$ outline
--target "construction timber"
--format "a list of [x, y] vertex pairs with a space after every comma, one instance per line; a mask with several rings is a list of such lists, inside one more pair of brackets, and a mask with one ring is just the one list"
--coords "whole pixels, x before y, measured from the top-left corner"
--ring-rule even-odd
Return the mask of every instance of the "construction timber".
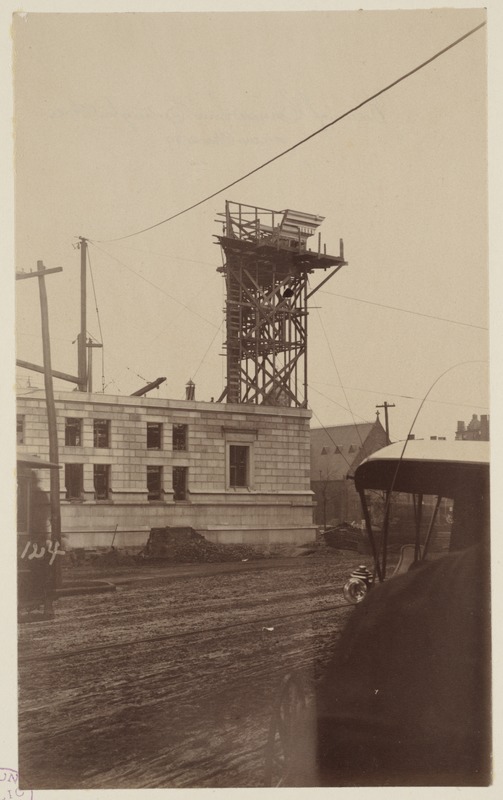
[[[227, 379], [224, 394], [228, 402], [307, 407], [307, 323], [309, 298], [345, 264], [342, 239], [339, 255], [328, 255], [319, 235], [316, 249], [312, 250], [306, 245], [323, 221], [324, 217], [290, 210], [276, 211], [226, 200], [223, 235], [216, 236], [225, 256], [225, 266], [219, 269], [224, 275], [226, 283], [226, 339]], [[328, 272], [315, 287], [309, 286], [309, 276], [321, 271]]]

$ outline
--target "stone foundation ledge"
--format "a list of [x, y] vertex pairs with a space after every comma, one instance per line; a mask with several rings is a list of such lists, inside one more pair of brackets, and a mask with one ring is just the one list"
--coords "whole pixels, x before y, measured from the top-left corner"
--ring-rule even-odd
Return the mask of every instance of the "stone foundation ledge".
[[219, 544], [240, 544], [257, 545], [290, 544], [298, 545], [316, 542], [316, 526], [312, 526], [298, 527], [293, 526], [261, 528], [262, 527], [210, 526], [203, 528], [197, 528], [198, 532], [205, 536], [209, 541]]
[[63, 544], [68, 550], [77, 549], [93, 550], [110, 549], [112, 545], [116, 549], [141, 549], [147, 542], [150, 532], [150, 526], [141, 526], [130, 528], [114, 527], [92, 529], [70, 529], [62, 532]]
[[[299, 527], [290, 526], [265, 528], [261, 527], [216, 526], [200, 527], [194, 528], [209, 541], [218, 544], [237, 544], [260, 545], [287, 544], [299, 545], [313, 543], [316, 538], [316, 529], [314, 525]], [[136, 551], [144, 547], [149, 537], [150, 527], [143, 526], [132, 528], [102, 528], [93, 530], [85, 529], [78, 529], [63, 531], [63, 545], [70, 551], [75, 549], [94, 550], [110, 549], [113, 543], [114, 548], [118, 550]]]

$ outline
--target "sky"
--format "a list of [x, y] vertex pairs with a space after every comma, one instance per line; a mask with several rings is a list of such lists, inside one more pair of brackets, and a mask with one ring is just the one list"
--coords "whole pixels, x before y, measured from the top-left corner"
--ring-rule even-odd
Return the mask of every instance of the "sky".
[[[413, 430], [417, 437], [453, 436], [457, 421], [489, 413], [486, 28], [481, 30], [396, 87], [233, 188], [172, 221], [138, 235], [131, 235], [201, 200], [297, 142], [406, 73], [486, 19], [483, 8], [245, 13], [27, 14], [14, 17], [15, 221], [15, 269], [34, 270], [38, 260], [64, 271], [47, 277], [53, 369], [77, 373], [76, 337], [80, 326], [78, 236], [89, 238], [88, 331], [104, 348], [94, 350], [93, 389], [127, 395], [161, 375], [168, 380], [150, 396], [182, 398], [187, 380], [196, 382], [196, 400], [218, 398], [225, 384], [223, 279], [216, 271], [223, 261], [214, 237], [221, 230], [217, 220], [226, 199], [276, 209], [293, 208], [326, 217], [320, 232], [329, 252], [337, 252], [342, 237], [348, 264], [312, 298], [308, 337], [309, 397], [313, 427], [374, 420], [377, 403], [390, 402], [390, 437], [404, 439], [423, 400], [430, 390]], [[17, 358], [42, 364], [38, 282], [21, 280], [16, 287]], [[43, 386], [43, 375], [17, 369], [18, 389]], [[55, 389], [72, 390], [74, 385], [55, 380]]]

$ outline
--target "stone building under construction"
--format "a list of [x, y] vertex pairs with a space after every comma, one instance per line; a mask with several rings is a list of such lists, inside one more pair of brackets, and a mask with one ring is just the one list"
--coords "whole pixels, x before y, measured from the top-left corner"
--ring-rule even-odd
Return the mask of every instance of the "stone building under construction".
[[[76, 547], [110, 546], [113, 535], [115, 546], [136, 548], [145, 543], [150, 527], [190, 526], [215, 542], [300, 543], [312, 540], [314, 534], [309, 459], [309, 412], [303, 409], [133, 397], [57, 391], [56, 400], [60, 471], [62, 528]], [[44, 393], [31, 391], [18, 397], [18, 455], [34, 453], [48, 460], [49, 450]], [[42, 488], [49, 489], [47, 473], [40, 473]]]
[[[151, 527], [190, 526], [214, 542], [301, 543], [314, 540], [313, 495], [310, 484], [310, 412], [307, 407], [307, 325], [309, 297], [345, 264], [341, 241], [339, 254], [331, 257], [320, 244], [312, 251], [307, 245], [324, 218], [290, 210], [278, 212], [226, 202], [223, 233], [217, 237], [226, 260], [222, 270], [226, 284], [226, 338], [227, 374], [224, 390], [217, 402], [195, 401], [191, 384], [184, 400], [163, 400], [138, 393], [129, 397], [92, 393], [92, 373], [80, 350], [79, 375], [73, 379], [80, 391], [54, 393], [60, 475], [61, 528], [75, 547], [118, 546], [136, 548], [144, 544]], [[18, 397], [18, 453], [56, 461], [50, 452], [45, 392], [32, 390]], [[81, 241], [81, 285], [85, 285], [85, 240]], [[315, 274], [321, 276], [316, 287], [307, 283]], [[47, 476], [41, 475], [42, 488], [49, 488]], [[85, 342], [85, 322], [79, 340]]]

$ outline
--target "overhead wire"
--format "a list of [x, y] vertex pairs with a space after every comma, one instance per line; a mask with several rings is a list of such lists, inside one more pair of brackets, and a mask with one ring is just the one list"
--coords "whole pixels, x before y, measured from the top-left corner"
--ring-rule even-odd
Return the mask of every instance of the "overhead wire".
[[174, 261], [181, 261], [212, 267], [217, 270], [217, 265], [212, 262], [195, 259], [192, 259], [169, 253], [162, 252], [145, 248], [139, 248], [124, 244], [115, 244], [116, 247], [123, 249], [145, 254], [167, 258]]
[[[350, 413], [350, 409], [342, 404], [337, 402], [327, 395], [315, 388], [311, 381], [309, 388], [314, 390], [319, 395], [340, 408]], [[370, 421], [358, 414], [357, 415], [364, 423], [368, 423]], [[333, 388], [342, 388], [340, 385]], [[312, 410], [314, 415], [314, 411]]]
[[220, 333], [222, 329], [223, 325], [223, 320], [220, 326], [215, 333], [198, 366], [195, 372], [193, 373], [192, 377], [194, 379], [205, 360], [210, 350], [213, 345], [215, 340]]
[[[228, 189], [282, 157], [321, 133], [364, 106], [428, 65], [485, 26], [485, 21], [436, 53], [431, 57], [363, 101], [293, 145], [236, 180], [194, 204], [159, 222], [135, 232], [115, 239], [103, 240], [88, 240], [104, 253], [157, 289], [163, 292], [171, 299], [198, 316], [209, 324], [216, 326], [162, 289], [120, 260], [98, 246], [97, 241], [118, 242], [140, 234], [166, 223], [199, 206]], [[435, 319], [455, 324], [487, 330], [487, 328], [469, 323], [465, 323], [419, 312], [388, 306], [370, 301], [361, 300], [361, 302], [377, 305], [395, 310]], [[326, 337], [335, 367], [337, 369], [328, 338]], [[359, 299], [338, 295], [347, 299], [357, 300]], [[345, 391], [341, 380], [341, 389]], [[217, 329], [217, 334], [221, 327], [220, 325]], [[326, 336], [322, 321], [322, 328]], [[326, 294], [335, 294], [330, 292]]]
[[336, 454], [341, 455], [349, 468], [351, 468], [352, 464], [346, 457], [341, 449], [339, 444], [335, 441], [327, 428], [321, 421], [315, 411], [311, 409], [313, 414], [328, 437], [336, 449]]
[[[370, 393], [382, 396], [383, 395], [409, 400], [421, 400], [421, 397], [415, 396], [405, 395], [390, 391], [362, 389], [357, 387], [350, 387], [346, 386], [345, 389], [351, 391], [356, 391], [366, 393]], [[469, 403], [462, 403], [451, 401], [433, 400], [428, 398], [427, 402], [432, 403], [449, 405], [469, 408], [488, 409], [489, 405], [484, 405]], [[338, 389], [341, 388], [340, 385], [336, 385], [323, 382], [315, 381], [319, 385], [327, 386]], [[319, 390], [315, 389], [311, 380], [310, 387], [312, 388], [320, 394], [322, 394]], [[346, 410], [342, 404], [337, 404]], [[325, 397], [333, 402], [336, 402], [327, 397]]]
[[[324, 294], [352, 301], [392, 310], [413, 315], [427, 318], [461, 326], [469, 327], [481, 330], [488, 331], [488, 326], [479, 325], [472, 323], [439, 316], [400, 307], [397, 307], [382, 303], [346, 295], [321, 289], [319, 294]], [[142, 248], [137, 248], [126, 245], [118, 245], [125, 249], [146, 254], [160, 256], [174, 260], [178, 260], [212, 267], [218, 269], [217, 265], [211, 262], [185, 258], [180, 256]]]
[[[409, 314], [452, 324], [487, 331], [489, 330], [488, 326], [485, 326], [463, 321], [417, 311], [401, 307], [396, 307], [391, 305], [356, 297], [321, 289], [319, 294], [323, 294], [365, 304]], [[175, 260], [180, 260], [192, 263], [214, 267], [214, 269], [219, 269], [215, 263], [193, 259], [189, 259], [179, 256], [146, 249], [120, 245], [121, 247], [142, 253], [161, 256]], [[111, 257], [115, 258], [114, 256], [103, 249], [104, 248], [98, 248]], [[137, 276], [144, 277], [132, 270]]]
[[144, 233], [165, 224], [198, 207], [268, 166], [338, 123], [424, 68], [474, 34], [485, 26], [487, 22], [483, 22], [443, 48], [432, 56], [359, 103], [281, 152], [245, 174], [189, 206], [158, 222], [123, 236], [110, 239], [93, 240], [101, 243], [122, 241]]
[[96, 243], [91, 240], [87, 240], [95, 247], [103, 253], [114, 260], [122, 266], [127, 269], [148, 284], [168, 297], [173, 301], [208, 324], [215, 328], [219, 329], [219, 326], [209, 320], [169, 293], [162, 287], [156, 284], [132, 268], [120, 259], [97, 245]]
[[356, 429], [360, 442], [361, 447], [363, 447], [363, 441], [355, 421], [355, 417], [351, 408], [347, 394], [342, 382], [329, 339], [325, 329], [321, 315], [317, 308], [317, 313], [323, 333], [325, 337], [331, 358], [346, 402], [347, 408], [353, 421], [353, 424]]
[[476, 364], [487, 364], [487, 361], [480, 359], [475, 360], [469, 360], [452, 365], [441, 373], [432, 384], [422, 399], [412, 422], [402, 451], [401, 458], [405, 450], [408, 441], [413, 430], [418, 417], [432, 390], [443, 377], [454, 369], [458, 367]]
[[[143, 276], [139, 273], [134, 270], [126, 264], [102, 248], [97, 245], [93, 243], [96, 248], [105, 254], [117, 261], [123, 266], [130, 270], [136, 275], [141, 278], [147, 281], [148, 283], [161, 291], [165, 291], [162, 288], [157, 286]], [[178, 317], [175, 317], [168, 326], [151, 339], [150, 338], [149, 343], [151, 343], [157, 339], [161, 334], [165, 334], [177, 321]], [[165, 292], [170, 299], [174, 299], [176, 303], [177, 301], [182, 307], [180, 313], [183, 313], [183, 310], [187, 310], [191, 311], [198, 316], [197, 312], [193, 311], [189, 306], [178, 301], [166, 292]], [[217, 327], [216, 332], [212, 340], [211, 344], [213, 344], [214, 340], [221, 330], [223, 322]], [[109, 381], [105, 386], [104, 377], [103, 378], [103, 391], [113, 382], [117, 386], [116, 380]], [[194, 296], [194, 299], [199, 296], [204, 289], [204, 287], [200, 287]], [[126, 366], [125, 371], [121, 374], [125, 374], [126, 371], [131, 371], [135, 374], [133, 370], [128, 366]], [[134, 250], [138, 250], [138, 248], [128, 248]], [[99, 330], [102, 336], [101, 329], [101, 325]], [[203, 361], [206, 356], [206, 353], [203, 357]], [[194, 262], [197, 263], [206, 263], [204, 262]], [[201, 365], [201, 363], [198, 367], [198, 371]], [[94, 281], [93, 283], [93, 291], [94, 289]], [[165, 254], [157, 254], [160, 255], [167, 255]], [[210, 325], [209, 320], [206, 320]], [[205, 319], [204, 316], [200, 318]], [[150, 252], [148, 251], [142, 251], [145, 252]], [[89, 247], [88, 252], [89, 254]], [[140, 379], [144, 380], [143, 378]], [[96, 295], [95, 298], [96, 301]]]
[[324, 290], [320, 290], [320, 293], [342, 298], [353, 301], [393, 310], [414, 315], [458, 325], [474, 328], [487, 331], [488, 327], [446, 318], [434, 315], [393, 306], [373, 301], [366, 300]]

